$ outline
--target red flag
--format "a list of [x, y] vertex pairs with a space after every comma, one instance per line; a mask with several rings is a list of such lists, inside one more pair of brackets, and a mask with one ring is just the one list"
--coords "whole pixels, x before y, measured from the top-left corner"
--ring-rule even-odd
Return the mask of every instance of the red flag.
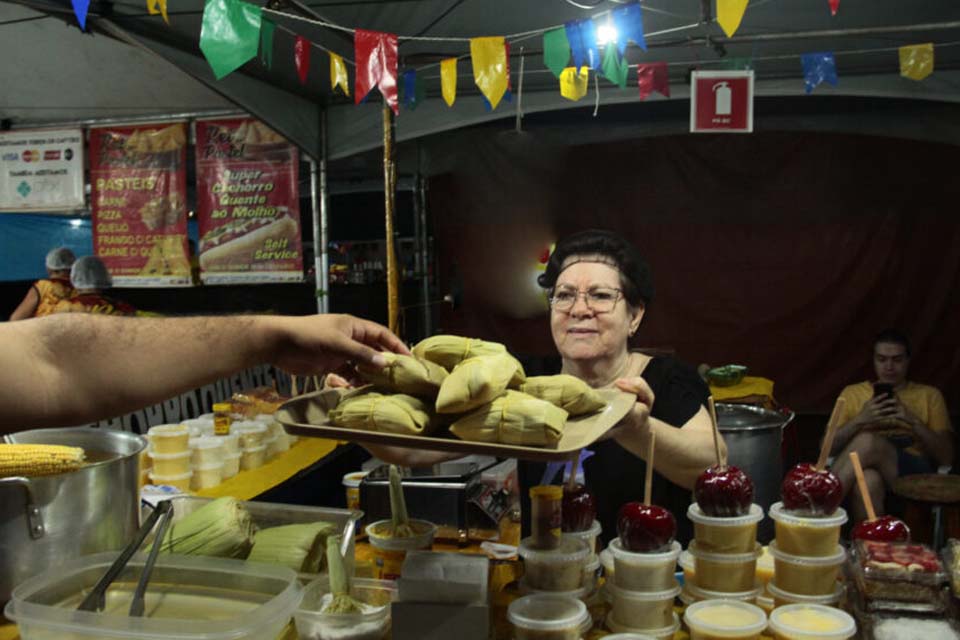
[[669, 78], [667, 64], [666, 62], [655, 62], [657, 63], [641, 64], [637, 65], [638, 75], [639, 96], [641, 100], [645, 100], [650, 94], [656, 91], [666, 97], [670, 96]]
[[295, 63], [299, 79], [302, 85], [306, 83], [310, 65], [310, 56], [311, 44], [307, 39], [302, 36], [296, 36], [294, 51], [295, 57]]
[[831, 15], [835, 16], [837, 13], [839, 8], [840, 0], [829, 0], [829, 4], [831, 12]]
[[355, 56], [356, 62], [355, 103], [359, 104], [367, 95], [374, 86], [378, 87], [385, 100], [395, 114], [399, 113], [397, 80], [398, 68], [398, 42], [395, 34], [357, 29], [355, 33]]

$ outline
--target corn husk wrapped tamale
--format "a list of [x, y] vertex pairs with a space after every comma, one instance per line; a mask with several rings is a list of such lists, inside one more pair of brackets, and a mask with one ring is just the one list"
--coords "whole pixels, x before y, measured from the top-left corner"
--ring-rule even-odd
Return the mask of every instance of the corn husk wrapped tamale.
[[464, 361], [453, 370], [440, 387], [436, 402], [437, 413], [463, 413], [489, 402], [501, 395], [510, 386], [519, 386], [525, 379], [523, 368], [517, 360], [507, 353], [475, 357]]
[[529, 446], [537, 446], [555, 448], [562, 436], [568, 413], [551, 403], [517, 391], [509, 390], [503, 396], [454, 422], [450, 429], [452, 433], [463, 440]]
[[433, 418], [432, 408], [421, 400], [412, 396], [403, 394], [386, 395], [374, 392], [345, 398], [332, 410], [326, 416], [335, 425], [340, 427], [406, 435], [428, 435], [438, 425]]
[[272, 527], [258, 531], [254, 539], [254, 543], [247, 560], [254, 562], [260, 562], [287, 567], [299, 572], [319, 573], [324, 564], [326, 545], [326, 539], [336, 532], [336, 526], [326, 522], [313, 522]]
[[447, 377], [448, 373], [446, 369], [432, 362], [411, 356], [389, 353], [382, 353], [383, 357], [387, 360], [387, 365], [382, 369], [377, 369], [368, 365], [360, 365], [356, 368], [361, 376], [378, 387], [392, 392], [413, 395], [435, 397], [443, 381]]
[[574, 376], [565, 374], [529, 377], [520, 387], [520, 391], [549, 402], [563, 409], [573, 416], [596, 412], [605, 407], [606, 403], [597, 392], [582, 380]]
[[255, 526], [249, 513], [234, 497], [221, 497], [208, 503], [170, 525], [162, 542], [161, 553], [239, 558], [245, 558], [253, 545]]
[[436, 335], [423, 340], [413, 347], [411, 351], [418, 358], [433, 362], [450, 371], [463, 361], [473, 357], [508, 353], [506, 347], [499, 343], [451, 335]]

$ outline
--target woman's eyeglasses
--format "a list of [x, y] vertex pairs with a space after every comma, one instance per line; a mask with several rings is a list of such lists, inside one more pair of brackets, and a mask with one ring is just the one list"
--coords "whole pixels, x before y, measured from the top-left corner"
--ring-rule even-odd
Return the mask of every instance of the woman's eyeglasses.
[[555, 290], [551, 299], [551, 305], [556, 311], [566, 312], [573, 308], [578, 298], [582, 295], [588, 308], [597, 313], [607, 313], [613, 310], [622, 295], [621, 290], [614, 288], [596, 287], [582, 292], [572, 288], [561, 288]]

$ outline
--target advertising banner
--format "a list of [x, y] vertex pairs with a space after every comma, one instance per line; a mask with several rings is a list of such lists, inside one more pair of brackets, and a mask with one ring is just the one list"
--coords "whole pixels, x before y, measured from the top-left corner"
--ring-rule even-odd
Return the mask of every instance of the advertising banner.
[[298, 153], [296, 148], [261, 122], [246, 118], [196, 121], [197, 212], [200, 237], [198, 250], [202, 281], [207, 284], [228, 284], [302, 281], [303, 274], [298, 181]]
[[33, 211], [38, 212], [73, 211], [84, 207], [84, 189], [83, 134], [80, 129], [63, 130], [39, 130], [0, 133], [0, 211]]
[[90, 151], [94, 252], [105, 262], [117, 287], [186, 286], [191, 285], [191, 269], [188, 255], [186, 201], [186, 125], [181, 123], [90, 129]]

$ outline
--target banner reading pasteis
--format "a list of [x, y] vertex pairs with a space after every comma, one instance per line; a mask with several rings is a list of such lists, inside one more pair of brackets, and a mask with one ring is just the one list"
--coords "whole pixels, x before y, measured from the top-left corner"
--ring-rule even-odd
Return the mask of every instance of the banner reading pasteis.
[[95, 128], [90, 130], [90, 149], [94, 253], [107, 265], [116, 286], [182, 286], [192, 284], [188, 254], [186, 208], [186, 128], [184, 123], [121, 127]]
[[196, 124], [197, 206], [200, 236], [199, 255], [202, 282], [210, 284], [301, 281], [303, 276], [298, 184], [298, 154], [296, 148], [259, 121], [251, 119], [199, 120]]

